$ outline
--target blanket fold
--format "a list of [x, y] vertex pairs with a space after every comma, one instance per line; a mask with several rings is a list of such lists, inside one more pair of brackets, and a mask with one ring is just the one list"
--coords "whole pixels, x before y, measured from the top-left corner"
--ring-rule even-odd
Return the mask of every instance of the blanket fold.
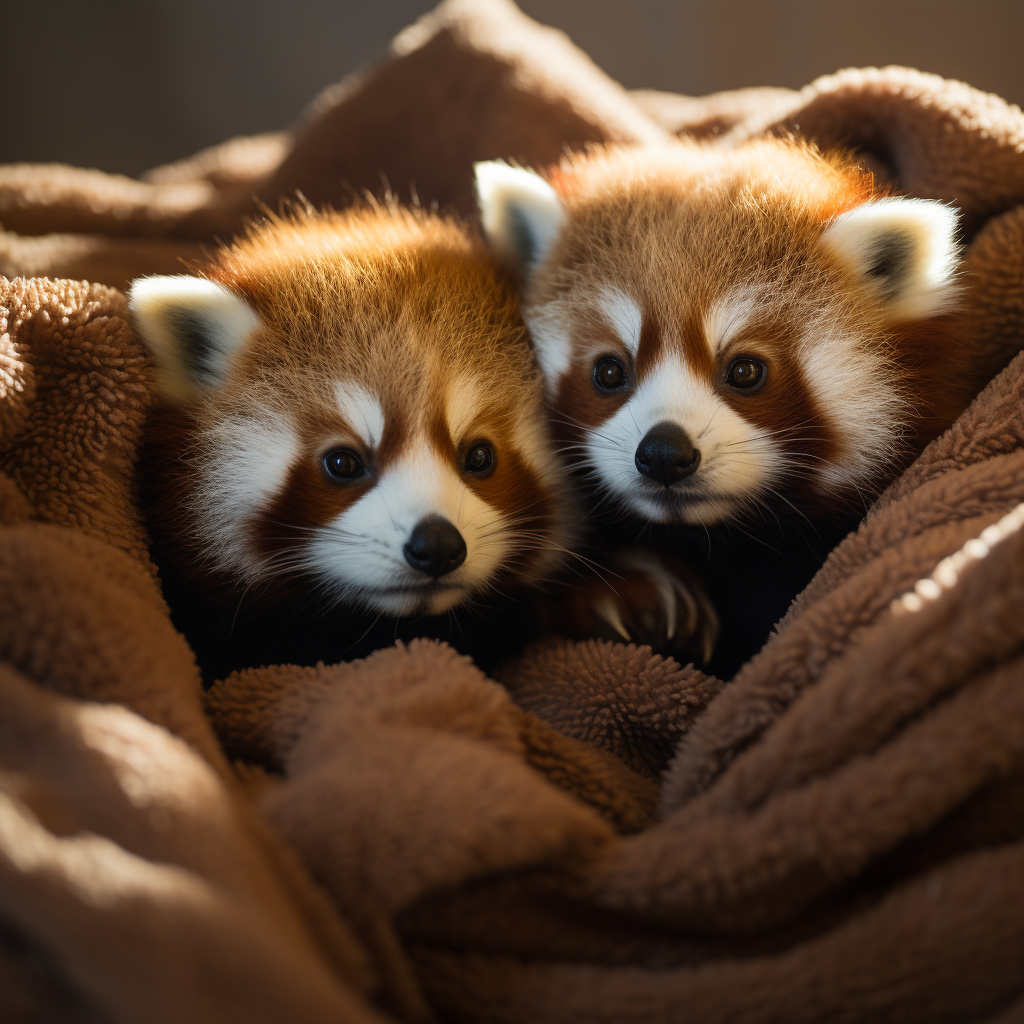
[[[307, 975], [309, 1019], [335, 1019], [373, 984], [364, 954], [275, 837], [245, 801], [202, 709], [200, 677], [191, 652], [169, 622], [134, 499], [134, 467], [143, 418], [151, 401], [150, 370], [141, 346], [124, 320], [124, 296], [102, 286], [45, 281], [3, 282], [0, 292], [2, 379], [0, 507], [0, 788], [0, 915], [22, 946], [58, 961], [71, 1006], [90, 1005], [107, 1019], [279, 1020], [295, 977]], [[160, 1018], [150, 1004], [164, 995]]]
[[[798, 90], [744, 90], [703, 98], [624, 92], [559, 34], [535, 25], [505, 0], [451, 0], [398, 36], [385, 61], [324, 92], [293, 131], [229, 142], [135, 180], [62, 167], [0, 167], [0, 271], [0, 333], [0, 1017], [6, 1020], [261, 1022], [427, 1020], [518, 1022], [992, 1022], [1024, 1021], [1024, 353], [1024, 114], [995, 97], [905, 68], [846, 70]], [[366, 188], [472, 215], [471, 161], [506, 156], [540, 167], [592, 142], [653, 142], [676, 134], [728, 143], [767, 132], [799, 132], [823, 147], [849, 146], [898, 189], [955, 203], [963, 212], [964, 296], [979, 360], [979, 398], [878, 499], [794, 603], [763, 650], [728, 684], [629, 645], [551, 640], [487, 677], [442, 644], [416, 641], [350, 664], [256, 668], [228, 676], [204, 695], [192, 652], [171, 625], [136, 504], [139, 434], [153, 400], [150, 369], [115, 287], [142, 273], [171, 271], [298, 190], [314, 205], [343, 205]]]

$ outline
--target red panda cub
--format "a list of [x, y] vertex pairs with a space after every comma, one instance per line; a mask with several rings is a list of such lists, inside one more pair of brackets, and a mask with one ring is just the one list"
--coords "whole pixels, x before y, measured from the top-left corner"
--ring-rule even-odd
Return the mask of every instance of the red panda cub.
[[[546, 177], [496, 161], [477, 165], [476, 180], [483, 225], [494, 246], [520, 273], [524, 314], [543, 371], [557, 429], [594, 486], [642, 521], [667, 525], [670, 547], [691, 534], [711, 538], [710, 572], [732, 590], [716, 601], [725, 633], [730, 604], [739, 609], [777, 576], [766, 549], [745, 548], [735, 527], [772, 534], [775, 515], [821, 522], [837, 518], [889, 481], [924, 444], [948, 426], [981, 386], [970, 344], [956, 328], [958, 246], [955, 210], [937, 202], [889, 195], [847, 157], [825, 155], [793, 139], [765, 139], [731, 147], [682, 143], [646, 148], [611, 148], [569, 158]], [[737, 553], [720, 573], [714, 566], [715, 546]], [[769, 627], [800, 588], [773, 604]], [[797, 557], [786, 551], [781, 572]]]
[[145, 459], [144, 499], [169, 602], [209, 678], [243, 665], [349, 657], [404, 635], [400, 622], [416, 617], [416, 635], [431, 634], [431, 622], [453, 609], [543, 579], [558, 567], [567, 539], [567, 491], [548, 436], [540, 379], [519, 312], [514, 288], [503, 281], [486, 247], [454, 222], [416, 211], [371, 206], [349, 212], [272, 218], [217, 254], [200, 276], [151, 277], [135, 281], [128, 299], [135, 324], [152, 355], [163, 406], [152, 420]]

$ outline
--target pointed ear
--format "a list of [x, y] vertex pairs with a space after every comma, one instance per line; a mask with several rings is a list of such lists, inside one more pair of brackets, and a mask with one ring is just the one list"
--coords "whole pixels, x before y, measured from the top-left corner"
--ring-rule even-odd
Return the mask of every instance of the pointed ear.
[[166, 399], [177, 404], [187, 403], [205, 391], [216, 389], [224, 382], [232, 356], [261, 324], [257, 315], [243, 299], [222, 285], [205, 279], [181, 275], [143, 278], [134, 282], [129, 293], [129, 305], [136, 329], [153, 356], [159, 390]]
[[955, 235], [958, 216], [955, 210], [936, 201], [905, 198], [887, 198], [868, 202], [834, 219], [823, 233], [822, 244], [840, 261], [883, 299], [892, 319], [916, 319], [935, 315], [945, 310], [956, 297], [954, 274], [960, 258]]
[[564, 222], [564, 211], [558, 195], [541, 176], [530, 170], [513, 167], [501, 160], [474, 164], [476, 193], [484, 230], [495, 250], [527, 280], [535, 269], [544, 261], [558, 237]]

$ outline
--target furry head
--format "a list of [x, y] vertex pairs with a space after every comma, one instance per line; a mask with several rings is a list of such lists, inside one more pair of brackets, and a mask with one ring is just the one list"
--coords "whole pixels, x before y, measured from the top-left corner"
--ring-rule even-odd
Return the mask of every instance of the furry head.
[[658, 147], [609, 149], [569, 159], [547, 177], [496, 162], [477, 165], [477, 190], [485, 229], [497, 251], [519, 271], [524, 309], [560, 431], [599, 485], [635, 513], [656, 522], [721, 523], [766, 500], [827, 505], [887, 480], [912, 450], [949, 424], [970, 398], [969, 349], [957, 343], [949, 313], [957, 304], [956, 213], [941, 203], [888, 196], [846, 157], [826, 157], [801, 142], [771, 138], [731, 148], [682, 143]]
[[135, 282], [129, 299], [136, 326], [152, 351], [160, 388], [170, 411], [157, 426], [158, 495], [153, 512], [159, 530], [181, 541], [198, 567], [258, 594], [314, 594], [322, 603], [342, 602], [395, 616], [440, 613], [490, 589], [541, 579], [559, 562], [566, 532], [565, 498], [542, 407], [542, 386], [511, 287], [502, 279], [485, 247], [453, 222], [418, 212], [372, 206], [342, 214], [302, 214], [270, 221], [219, 254], [202, 277], [152, 277]]

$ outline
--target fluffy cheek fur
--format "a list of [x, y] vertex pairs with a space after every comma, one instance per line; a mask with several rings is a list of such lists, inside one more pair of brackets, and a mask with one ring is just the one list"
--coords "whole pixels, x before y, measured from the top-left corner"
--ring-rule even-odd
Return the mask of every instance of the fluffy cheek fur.
[[[771, 488], [781, 467], [768, 432], [749, 422], [725, 404], [709, 386], [696, 378], [681, 361], [668, 360], [644, 381], [626, 404], [594, 431], [586, 433], [585, 459], [602, 484], [632, 511], [656, 522], [708, 524], [726, 519]], [[635, 463], [636, 449], [649, 429], [664, 421], [672, 421], [685, 429], [702, 455], [698, 471], [670, 491], [639, 474]]]
[[[307, 445], [288, 416], [265, 411], [228, 416], [203, 430], [195, 452], [196, 486], [190, 505], [191, 528], [209, 562], [245, 584], [270, 584], [281, 574], [307, 576], [330, 602], [348, 602], [390, 615], [438, 614], [493, 586], [544, 578], [557, 563], [568, 539], [569, 501], [543, 425], [541, 409], [530, 407], [512, 426], [513, 444], [498, 444], [499, 472], [484, 481], [467, 481], [424, 434], [412, 438], [399, 458], [387, 461], [376, 483], [338, 488], [321, 479]], [[468, 548], [464, 564], [435, 581], [410, 567], [403, 551], [416, 525], [426, 516], [443, 516], [458, 529]], [[366, 433], [382, 433], [381, 424], [372, 423]], [[473, 438], [478, 431], [470, 423], [465, 436]]]
[[190, 510], [201, 546], [209, 560], [249, 583], [259, 578], [266, 570], [265, 559], [252, 542], [250, 526], [254, 515], [269, 504], [284, 485], [291, 467], [300, 454], [300, 443], [294, 427], [285, 417], [267, 411], [257, 416], [237, 415], [225, 418], [203, 433], [197, 455], [197, 484]]
[[882, 468], [898, 459], [904, 427], [911, 414], [911, 405], [892, 362], [866, 343], [857, 333], [836, 328], [823, 319], [811, 322], [804, 334], [800, 350], [803, 376], [818, 408], [827, 412], [830, 429], [837, 442], [829, 460], [815, 468], [824, 491], [870, 486]]
[[[297, 434], [285, 417], [264, 413], [259, 416], [237, 416], [224, 419], [203, 436], [197, 491], [191, 509], [198, 537], [209, 559], [246, 583], [269, 581], [281, 570], [298, 571], [316, 579], [333, 600], [350, 601], [391, 615], [444, 612], [487, 584], [509, 556], [509, 533], [502, 514], [475, 495], [446, 463], [424, 444], [391, 466], [376, 485], [324, 525], [306, 529], [306, 537], [282, 552], [264, 553], [255, 539], [294, 465], [302, 455]], [[437, 581], [427, 581], [407, 564], [402, 551], [415, 525], [427, 515], [443, 515], [458, 528], [468, 547], [464, 565]], [[288, 525], [282, 522], [276, 532], [284, 532]]]

